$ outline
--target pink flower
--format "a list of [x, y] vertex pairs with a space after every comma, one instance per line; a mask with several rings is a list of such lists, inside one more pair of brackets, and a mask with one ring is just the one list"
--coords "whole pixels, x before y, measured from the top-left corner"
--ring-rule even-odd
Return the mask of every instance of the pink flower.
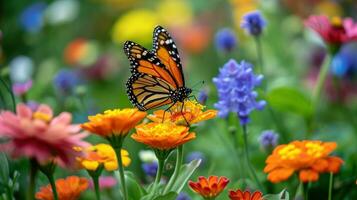
[[13, 91], [15, 95], [20, 96], [24, 94], [31, 88], [33, 83], [32, 80], [29, 80], [23, 83], [14, 83], [12, 87]]
[[[108, 189], [113, 187], [117, 184], [117, 180], [114, 177], [110, 176], [103, 176], [99, 177], [99, 188], [102, 189]], [[94, 184], [92, 180], [89, 183], [89, 187], [93, 189], [94, 188]]]
[[0, 111], [0, 137], [7, 139], [7, 143], [1, 145], [1, 150], [5, 150], [14, 157], [20, 157], [22, 156], [35, 159], [41, 164], [45, 164], [51, 161], [55, 161], [62, 166], [66, 166], [68, 167], [74, 164], [75, 158], [79, 153], [72, 148], [75, 146], [85, 146], [88, 144], [82, 140], [87, 135], [83, 133], [79, 133], [80, 129], [79, 125], [71, 125], [72, 116], [70, 113], [64, 112], [53, 118], [53, 111], [49, 106], [41, 104], [35, 112], [30, 109], [30, 107], [23, 104], [17, 104], [17, 114], [9, 111]]
[[352, 41], [357, 40], [357, 23], [354, 22], [353, 19], [349, 18], [342, 19], [337, 17], [332, 18], [331, 20], [326, 16], [321, 15], [319, 16], [311, 16], [304, 22], [306, 26], [312, 29], [318, 33], [323, 39], [326, 43], [331, 44], [340, 45], [344, 43]]

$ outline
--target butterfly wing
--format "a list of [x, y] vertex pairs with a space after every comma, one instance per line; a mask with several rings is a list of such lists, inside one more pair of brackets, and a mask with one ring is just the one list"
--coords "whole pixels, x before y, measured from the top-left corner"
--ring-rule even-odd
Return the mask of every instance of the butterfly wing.
[[154, 30], [153, 43], [154, 51], [156, 56], [170, 73], [178, 84], [179, 87], [183, 87], [185, 86], [185, 82], [181, 63], [180, 57], [175, 43], [170, 35], [163, 27], [159, 26], [157, 26]]
[[143, 111], [163, 106], [172, 103], [170, 98], [170, 94], [174, 89], [171, 84], [157, 77], [150, 75], [142, 73], [134, 73], [127, 82], [127, 93], [131, 102], [139, 109]]
[[124, 45], [124, 51], [128, 58], [130, 62], [131, 66], [131, 73], [134, 74], [141, 73], [151, 75], [166, 81], [168, 83], [175, 88], [175, 89], [179, 87], [179, 84], [171, 73], [165, 67], [152, 51], [149, 51], [140, 45], [130, 41], [127, 41]]

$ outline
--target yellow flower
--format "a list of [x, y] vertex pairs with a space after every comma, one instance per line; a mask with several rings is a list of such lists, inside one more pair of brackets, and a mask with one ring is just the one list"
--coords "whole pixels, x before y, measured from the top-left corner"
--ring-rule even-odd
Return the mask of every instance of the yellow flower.
[[145, 9], [139, 9], [130, 11], [121, 16], [115, 23], [112, 29], [112, 40], [116, 43], [121, 45], [127, 40], [131, 40], [143, 45], [148, 44], [151, 40], [152, 36], [152, 32], [156, 25], [159, 24], [159, 19], [155, 12]]
[[[240, 26], [242, 20], [242, 17], [247, 13], [253, 11], [257, 9], [257, 2], [254, 0], [231, 0], [231, 2], [233, 9], [234, 20], [237, 27], [241, 27]], [[242, 29], [237, 29], [240, 30]]]
[[163, 1], [162, 1], [158, 4], [157, 13], [162, 22], [163, 26], [185, 26], [189, 25], [192, 21], [193, 17], [193, 12], [189, 4], [189, 2], [185, 1], [179, 1], [165, 0]]
[[[187, 100], [183, 103], [183, 107], [181, 102], [177, 102], [174, 106], [171, 107], [170, 111], [166, 111], [162, 110], [155, 111], [153, 115], [149, 115], [148, 118], [149, 119], [155, 122], [170, 121], [178, 125], [183, 125], [187, 126], [198, 123], [202, 121], [203, 121], [214, 118], [217, 114], [217, 110], [211, 110], [203, 111], [206, 107], [202, 105], [195, 101], [191, 101]], [[163, 120], [164, 116], [166, 118]]]
[[146, 115], [146, 113], [135, 109], [125, 108], [127, 109], [120, 109], [108, 110], [103, 113], [105, 114], [98, 114], [94, 116], [88, 116], [89, 121], [81, 125], [82, 128], [86, 130], [96, 134], [104, 137], [108, 137], [113, 135], [117, 136], [126, 136], [130, 130], [136, 126]]
[[[81, 166], [87, 170], [93, 171], [97, 170], [99, 166], [103, 165], [104, 169], [108, 171], [113, 171], [117, 169], [118, 168], [118, 164], [116, 155], [114, 150], [110, 145], [106, 144], [96, 144], [98, 145], [91, 146], [85, 149], [84, 152], [84, 156], [82, 157], [78, 157], [77, 159]], [[129, 158], [129, 154], [126, 150], [122, 149], [121, 151], [123, 166], [127, 166], [131, 163], [131, 159]]]
[[136, 126], [136, 132], [131, 137], [138, 142], [143, 143], [155, 149], [164, 150], [170, 150], [175, 148], [195, 138], [195, 133], [189, 131], [189, 127], [175, 125], [174, 123], [168, 122], [163, 123], [151, 122], [152, 123], [143, 124]]

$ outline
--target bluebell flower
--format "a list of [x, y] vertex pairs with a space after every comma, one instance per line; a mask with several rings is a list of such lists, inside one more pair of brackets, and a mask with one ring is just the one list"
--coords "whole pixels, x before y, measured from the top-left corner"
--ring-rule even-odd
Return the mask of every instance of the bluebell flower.
[[250, 12], [243, 16], [243, 20], [241, 24], [241, 27], [246, 30], [249, 34], [255, 36], [259, 36], [262, 32], [263, 28], [266, 26], [266, 22], [265, 20], [259, 11], [252, 11], [254, 12]]
[[218, 110], [218, 116], [223, 118], [227, 117], [230, 112], [237, 113], [238, 116], [242, 125], [248, 124], [250, 120], [249, 117], [250, 112], [256, 109], [261, 110], [265, 107], [266, 102], [262, 100], [257, 102], [256, 100], [257, 94], [254, 90], [256, 86], [260, 85], [263, 75], [255, 75], [252, 68], [252, 64], [247, 62], [243, 61], [239, 64], [233, 59], [231, 59], [221, 68], [218, 76], [213, 79], [218, 91], [219, 101], [214, 105]]
[[38, 2], [33, 4], [32, 4], [26, 8], [24, 10], [21, 14], [20, 18], [20, 22], [25, 31], [35, 33], [41, 30], [41, 29], [43, 25], [43, 19], [44, 11], [46, 7], [46, 4], [42, 2]]
[[278, 140], [279, 136], [278, 134], [271, 130], [266, 130], [262, 132], [259, 138], [260, 145], [261, 145], [263, 149], [268, 150], [273, 148], [278, 144]]
[[63, 69], [58, 72], [54, 78], [53, 81], [56, 90], [60, 93], [66, 95], [72, 94], [74, 91], [75, 87], [79, 85], [81, 81], [78, 72], [73, 70]]
[[198, 99], [197, 99], [200, 104], [204, 105], [206, 102], [208, 98], [208, 93], [207, 89], [203, 89], [199, 92], [198, 97]]
[[190, 196], [188, 194], [184, 192], [180, 192], [176, 199], [177, 200], [191, 200]]
[[201, 161], [201, 162], [200, 166], [204, 166], [204, 165], [206, 162], [206, 157], [202, 152], [196, 151], [194, 151], [190, 153], [186, 156], [186, 159], [185, 159], [187, 163], [190, 163], [191, 161], [200, 159]]
[[151, 162], [147, 163], [143, 163], [142, 165], [142, 168], [146, 175], [151, 177], [155, 177], [156, 175], [156, 174], [158, 167], [158, 163], [156, 162]]
[[341, 48], [339, 52], [334, 57], [331, 64], [331, 70], [332, 74], [338, 77], [343, 77], [350, 78], [356, 75], [357, 75], [357, 58], [356, 54], [357, 50], [357, 44], [350, 43], [352, 44], [347, 44], [342, 47]]
[[220, 30], [216, 33], [215, 40], [216, 48], [220, 51], [225, 52], [229, 52], [233, 50], [237, 45], [237, 39], [235, 34], [234, 31], [228, 28], [225, 28]]

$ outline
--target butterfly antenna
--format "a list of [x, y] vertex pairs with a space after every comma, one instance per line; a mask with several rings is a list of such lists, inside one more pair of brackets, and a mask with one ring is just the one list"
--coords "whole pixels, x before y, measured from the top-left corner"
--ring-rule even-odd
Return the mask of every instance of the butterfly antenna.
[[196, 83], [192, 86], [192, 88], [190, 89], [195, 90], [197, 86], [200, 86], [200, 88], [206, 83], [204, 81], [200, 81]]

